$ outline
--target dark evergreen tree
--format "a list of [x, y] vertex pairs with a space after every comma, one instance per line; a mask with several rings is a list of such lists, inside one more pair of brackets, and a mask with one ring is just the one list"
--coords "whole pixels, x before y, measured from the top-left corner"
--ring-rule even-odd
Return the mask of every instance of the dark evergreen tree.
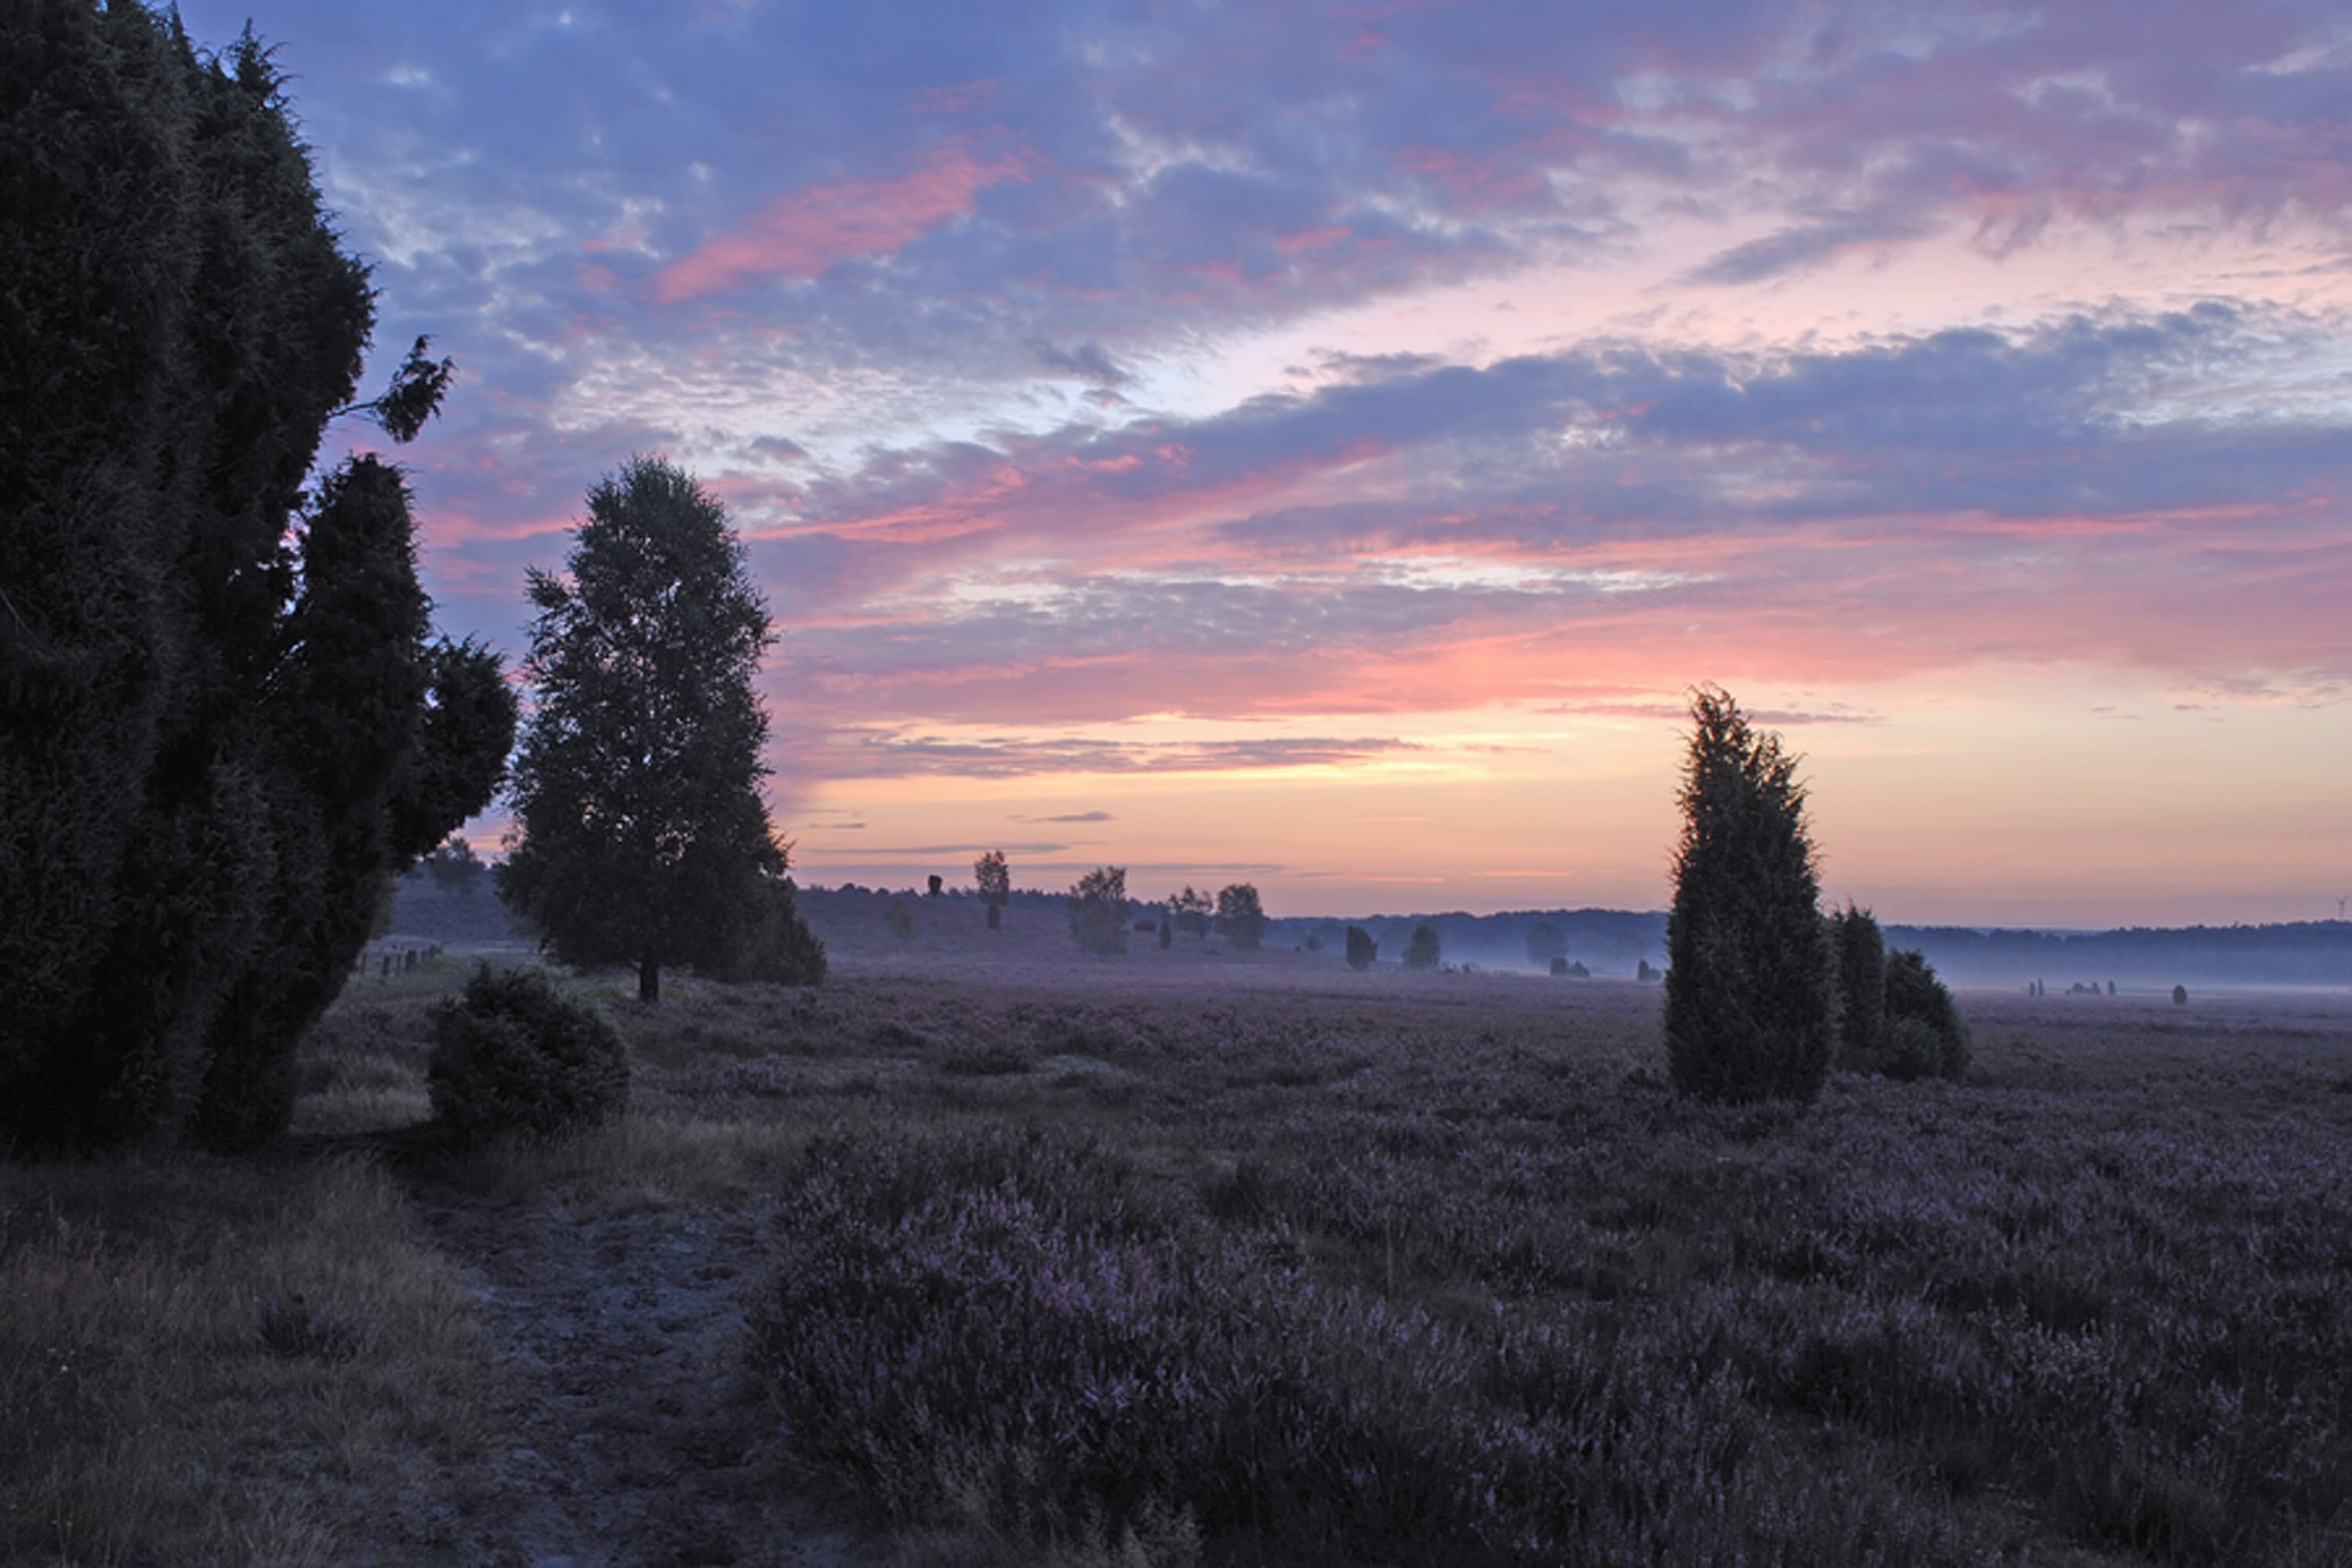
[[1439, 932], [1428, 923], [1416, 924], [1401, 959], [1405, 968], [1427, 970], [1438, 968], [1442, 954], [1442, 943]]
[[1234, 884], [1225, 888], [1217, 894], [1215, 919], [1218, 930], [1226, 935], [1233, 946], [1243, 951], [1255, 951], [1261, 945], [1266, 923], [1259, 895], [1253, 884]]
[[1103, 956], [1124, 954], [1128, 950], [1129, 933], [1124, 868], [1102, 867], [1083, 876], [1069, 892], [1067, 903], [1072, 938], [1084, 952]]
[[1887, 960], [1882, 931], [1871, 912], [1849, 903], [1845, 910], [1829, 916], [1830, 936], [1838, 972], [1840, 1058], [1850, 1064], [1860, 1065], [1885, 1049]]
[[1360, 973], [1369, 968], [1377, 958], [1378, 943], [1363, 928], [1351, 925], [1347, 928], [1345, 941], [1346, 959], [1350, 968]]
[[[268, 52], [249, 36], [216, 58], [200, 54], [174, 20], [136, 5], [27, 0], [12, 11], [0, 57], [0, 1137], [27, 1147], [94, 1144], [195, 1129], [215, 1144], [247, 1145], [277, 1131], [291, 1110], [291, 1049], [348, 976], [390, 879], [488, 801], [512, 735], [513, 707], [487, 653], [425, 643], [428, 606], [415, 582], [408, 496], [397, 470], [367, 456], [348, 460], [306, 495], [327, 423], [340, 412], [368, 412], [400, 439], [422, 426], [449, 377], [417, 349], [385, 398], [352, 404], [374, 315], [365, 267], [337, 245]], [[479, 710], [469, 726], [440, 725], [445, 709]]]
[[1664, 1029], [1673, 1082], [1682, 1091], [1712, 1100], [1812, 1100], [1826, 1076], [1835, 1043], [1834, 971], [1819, 905], [1818, 879], [1794, 755], [1785, 752], [1777, 734], [1753, 730], [1729, 694], [1706, 686], [1692, 695], [1693, 723], [1680, 797], [1685, 824], [1674, 861], [1675, 892], [1667, 924]]
[[639, 458], [593, 487], [568, 562], [569, 580], [533, 569], [529, 592], [537, 611], [524, 671], [535, 699], [515, 763], [516, 836], [498, 878], [500, 895], [562, 963], [586, 967], [625, 964], [636, 971], [640, 1000], [658, 1001], [662, 969], [685, 964], [724, 975], [774, 965], [774, 955], [744, 952], [745, 934], [772, 921], [782, 949], [800, 953], [813, 946], [790, 902], [785, 848], [772, 835], [760, 792], [767, 721], [751, 679], [772, 637], [769, 617], [721, 506], [675, 464]]

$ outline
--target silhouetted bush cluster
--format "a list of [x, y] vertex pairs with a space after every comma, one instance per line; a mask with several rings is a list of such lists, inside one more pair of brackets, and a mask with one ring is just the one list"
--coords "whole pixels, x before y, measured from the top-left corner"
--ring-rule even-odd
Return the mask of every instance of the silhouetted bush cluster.
[[631, 1073], [626, 1048], [618, 1033], [594, 1009], [561, 995], [542, 971], [526, 968], [499, 972], [483, 963], [459, 997], [437, 1005], [433, 1015], [435, 1043], [426, 1071], [434, 1115], [465, 1143], [478, 1143], [509, 1134], [549, 1135], [615, 1119], [626, 1110]]
[[1885, 1001], [1890, 1075], [1899, 1078], [1937, 1077], [1956, 1080], [1965, 1073], [1969, 1055], [1969, 1034], [1949, 990], [1943, 985], [1921, 952], [1900, 949], [1886, 955]]
[[1360, 927], [1350, 925], [1346, 930], [1345, 942], [1346, 960], [1351, 969], [1360, 972], [1366, 970], [1376, 960], [1378, 948], [1377, 941]]
[[824, 982], [830, 966], [826, 948], [798, 910], [794, 890], [789, 877], [761, 876], [743, 890], [751, 907], [715, 935], [715, 952], [694, 966], [698, 974], [729, 983], [754, 982], [794, 985], [814, 985]]

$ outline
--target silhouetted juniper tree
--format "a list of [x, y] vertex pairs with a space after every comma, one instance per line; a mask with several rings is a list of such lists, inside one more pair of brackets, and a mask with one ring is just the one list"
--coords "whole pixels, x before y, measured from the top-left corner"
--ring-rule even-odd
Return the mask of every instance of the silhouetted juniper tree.
[[138, 5], [29, 0], [12, 10], [0, 60], [0, 1133], [25, 1148], [86, 1146], [191, 1131], [217, 1146], [249, 1146], [281, 1130], [292, 1110], [292, 1048], [350, 974], [389, 881], [489, 799], [513, 734], [514, 708], [493, 657], [475, 647], [429, 643], [429, 605], [417, 585], [408, 493], [398, 468], [364, 454], [315, 473], [326, 424], [339, 412], [365, 412], [403, 440], [428, 418], [450, 374], [418, 344], [385, 397], [353, 404], [374, 315], [366, 267], [337, 244], [268, 52], [248, 35], [215, 58], [198, 52], [175, 20]]
[[[498, 879], [500, 893], [562, 962], [584, 967], [623, 963], [636, 969], [640, 1000], [657, 1001], [663, 967], [682, 964], [731, 973], [775, 964], [773, 956], [742, 952], [742, 934], [765, 920], [786, 952], [805, 953], [814, 946], [791, 902], [784, 847], [773, 837], [759, 789], [767, 720], [751, 679], [772, 637], [765, 605], [746, 574], [742, 548], [719, 503], [677, 465], [640, 458], [592, 488], [563, 579], [532, 569], [529, 594], [538, 610], [524, 670], [536, 699], [514, 765], [517, 836]], [[808, 982], [819, 973], [771, 973], [766, 977]]]
[[1377, 958], [1378, 945], [1376, 940], [1361, 928], [1350, 925], [1346, 930], [1345, 942], [1346, 959], [1350, 968], [1360, 973], [1369, 968]]
[[1438, 966], [1442, 954], [1442, 942], [1439, 932], [1428, 923], [1420, 923], [1412, 931], [1402, 957], [1403, 966], [1410, 969], [1433, 969]]
[[1737, 1102], [1772, 1098], [1809, 1100], [1819, 1093], [1835, 1045], [1835, 1002], [1830, 946], [1819, 909], [1818, 879], [1794, 755], [1785, 752], [1777, 734], [1753, 730], [1728, 693], [1708, 685], [1693, 692], [1691, 733], [1680, 796], [1685, 823], [1674, 860], [1675, 895], [1668, 920], [1664, 1025], [1672, 1078], [1678, 1090], [1703, 1098]]

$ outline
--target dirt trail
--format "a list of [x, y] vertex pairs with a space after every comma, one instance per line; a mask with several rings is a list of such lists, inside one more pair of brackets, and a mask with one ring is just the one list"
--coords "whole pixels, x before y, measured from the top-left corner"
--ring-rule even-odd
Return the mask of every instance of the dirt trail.
[[813, 1523], [780, 1497], [760, 1405], [742, 1397], [738, 1375], [744, 1293], [757, 1287], [758, 1219], [750, 1214], [585, 1215], [555, 1203], [500, 1206], [412, 1175], [425, 1236], [453, 1261], [478, 1300], [480, 1317], [514, 1387], [501, 1443], [484, 1462], [455, 1563], [556, 1568], [740, 1564], [799, 1568], [855, 1568], [866, 1560], [847, 1537]]

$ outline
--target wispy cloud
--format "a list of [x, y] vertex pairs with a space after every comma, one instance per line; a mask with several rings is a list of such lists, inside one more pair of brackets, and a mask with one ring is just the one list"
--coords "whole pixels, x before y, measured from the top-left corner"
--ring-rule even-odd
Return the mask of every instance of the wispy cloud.
[[[866, 731], [840, 733], [851, 752], [836, 763], [844, 776], [887, 777], [928, 773], [993, 778], [1066, 773], [1171, 773], [1297, 767], [1342, 767], [1426, 748], [1395, 739], [1285, 737], [1226, 741], [1123, 742], [1086, 738], [992, 737], [957, 739]], [[1034, 820], [1080, 822], [1109, 820], [1107, 813]]]

